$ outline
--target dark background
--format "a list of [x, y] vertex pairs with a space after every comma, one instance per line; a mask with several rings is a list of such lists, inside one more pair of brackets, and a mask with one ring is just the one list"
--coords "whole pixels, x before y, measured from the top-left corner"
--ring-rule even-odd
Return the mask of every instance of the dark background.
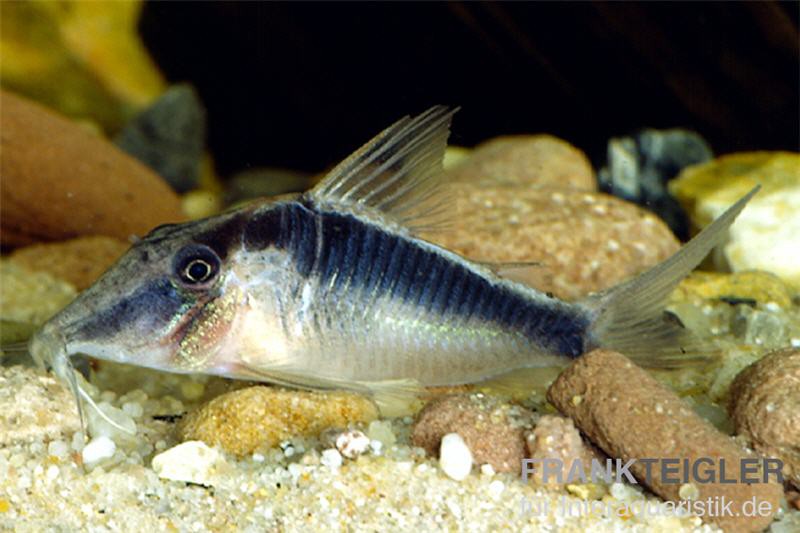
[[717, 153], [759, 149], [798, 149], [800, 142], [798, 27], [800, 4], [768, 2], [672, 3], [175, 3], [147, 3], [139, 26], [147, 46], [169, 80], [194, 83], [209, 111], [209, 142], [221, 175], [251, 167], [274, 166], [316, 171], [336, 162], [400, 116], [421, 111], [435, 103], [463, 106], [455, 120], [451, 144], [472, 145], [498, 134], [547, 132], [561, 137], [584, 149], [597, 165], [603, 161], [607, 139], [645, 127], [689, 127], [704, 135]]

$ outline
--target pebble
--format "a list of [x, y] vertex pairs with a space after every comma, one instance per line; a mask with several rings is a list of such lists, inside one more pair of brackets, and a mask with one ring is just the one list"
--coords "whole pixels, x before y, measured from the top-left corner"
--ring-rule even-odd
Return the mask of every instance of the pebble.
[[467, 478], [470, 474], [473, 462], [473, 457], [469, 448], [462, 437], [456, 433], [448, 433], [441, 440], [439, 464], [444, 473], [449, 477], [457, 481], [461, 481]]
[[[581, 431], [612, 458], [628, 461], [641, 458], [678, 458], [693, 463], [702, 458], [712, 457], [729, 465], [738, 465], [746, 458], [753, 458], [733, 439], [717, 430], [707, 421], [701, 418], [669, 388], [661, 384], [647, 372], [619, 353], [599, 349], [584, 355], [567, 367], [548, 390], [548, 400], [563, 414], [570, 417]], [[782, 484], [774, 483], [725, 483], [719, 482], [698, 484], [698, 499], [728, 500], [734, 508], [754, 499], [768, 503], [772, 512], [758, 516], [733, 515], [710, 513], [704, 515], [702, 519], [726, 530], [745, 531], [761, 531], [771, 523], [783, 494]], [[663, 469], [653, 468], [647, 487], [666, 500], [680, 501], [680, 485], [665, 479]], [[634, 462], [629, 471], [640, 480], [646, 480], [644, 463]], [[584, 400], [576, 405], [571, 399], [579, 393]], [[655, 410], [660, 404], [661, 412]]]
[[[0, 152], [0, 194], [4, 200], [4, 207], [0, 216], [3, 231], [0, 237], [2, 244], [15, 246], [45, 241], [63, 240], [86, 235], [104, 235], [126, 241], [133, 235], [141, 236], [160, 223], [184, 221], [179, 198], [158, 175], [105, 140], [89, 133], [76, 124], [32, 102], [4, 91], [0, 95], [0, 106], [3, 110], [2, 148]], [[108, 178], [113, 170], [113, 179]]]
[[0, 366], [0, 447], [9, 446], [16, 443], [31, 443], [63, 438], [79, 430], [80, 424], [74, 399], [67, 389], [56, 379], [32, 368], [20, 366], [4, 367]]
[[217, 480], [218, 476], [226, 471], [228, 466], [223, 456], [216, 450], [199, 441], [187, 441], [171, 448], [155, 456], [152, 461], [152, 469], [160, 478], [193, 483], [208, 486], [213, 486]]
[[490, 496], [495, 500], [499, 500], [502, 494], [505, 489], [505, 485], [502, 481], [498, 480], [494, 480], [489, 484], [488, 491]]
[[69, 445], [65, 441], [59, 440], [52, 440], [48, 445], [48, 455], [54, 457], [61, 459], [65, 458], [69, 453]]
[[79, 290], [86, 290], [103, 273], [122, 256], [130, 246], [128, 242], [105, 236], [86, 236], [55, 243], [39, 243], [17, 249], [9, 256], [10, 261], [31, 271], [45, 272], [58, 279], [65, 281]]
[[84, 464], [92, 465], [106, 459], [113, 457], [116, 450], [116, 446], [115, 442], [105, 435], [102, 435], [94, 438], [85, 445], [81, 453]]
[[763, 187], [739, 216], [731, 228], [729, 241], [715, 257], [719, 268], [725, 267], [735, 272], [751, 270], [763, 270], [771, 272], [796, 287], [800, 287], [800, 217], [796, 216], [800, 209], [800, 154], [787, 152], [746, 152], [723, 156], [708, 163], [687, 168], [677, 179], [670, 183], [670, 190], [687, 209], [695, 226], [704, 227], [757, 184]]
[[612, 139], [608, 142], [606, 166], [599, 171], [598, 178], [602, 190], [608, 191], [616, 196], [645, 207], [663, 219], [678, 237], [684, 240], [689, 238], [688, 221], [685, 213], [677, 201], [667, 193], [667, 183], [686, 167], [710, 160], [713, 154], [707, 142], [697, 133], [681, 129], [670, 129], [664, 130], [646, 129], [632, 136]]
[[495, 397], [481, 394], [459, 394], [440, 397], [432, 401], [420, 412], [412, 429], [411, 439], [412, 443], [425, 449], [432, 456], [440, 449], [440, 444], [445, 435], [457, 432], [467, 444], [477, 464], [490, 464], [495, 472], [519, 472], [525, 451], [524, 430], [530, 427], [533, 414], [523, 408], [504, 403]]
[[465, 157], [458, 158], [455, 164], [448, 162], [445, 179], [446, 183], [472, 183], [515, 184], [527, 186], [555, 185], [590, 191], [598, 190], [592, 166], [584, 153], [567, 142], [549, 135], [517, 135], [497, 137], [480, 144]]
[[196, 187], [200, 179], [201, 165], [206, 134], [206, 113], [201, 100], [192, 86], [188, 84], [178, 84], [170, 87], [154, 102], [126, 124], [114, 141], [117, 146], [155, 171], [167, 181], [175, 191], [182, 193]]
[[387, 420], [375, 420], [370, 422], [367, 429], [367, 436], [372, 440], [381, 443], [383, 448], [389, 448], [394, 445], [397, 439], [392, 428], [391, 422]]
[[723, 273], [694, 271], [682, 281], [671, 296], [673, 301], [687, 301], [699, 303], [703, 300], [722, 300], [730, 303], [743, 302], [751, 302], [755, 305], [765, 306], [768, 310], [777, 311], [769, 306], [776, 306], [781, 309], [787, 310], [792, 308], [793, 290], [777, 276], [768, 272], [760, 271], [752, 271], [736, 273]]
[[117, 441], [129, 441], [133, 440], [137, 430], [137, 426], [131, 415], [122, 409], [117, 408], [106, 402], [99, 402], [98, 407], [106, 417], [114, 422], [118, 427], [114, 426], [94, 409], [90, 408], [86, 409], [87, 421], [89, 432], [93, 437], [104, 436], [111, 438]]
[[[0, 259], [0, 315], [1, 320], [30, 326], [25, 333], [30, 334], [40, 325], [74, 299], [77, 293], [76, 289], [67, 282], [55, 278], [48, 273], [32, 271], [13, 262], [5, 259]], [[17, 338], [10, 338], [4, 323], [2, 334], [3, 343], [27, 340], [27, 335]]]
[[341, 467], [343, 463], [343, 458], [339, 451], [333, 448], [324, 450], [321, 455], [321, 463], [331, 469], [335, 470]]
[[255, 386], [226, 393], [201, 406], [183, 419], [177, 431], [182, 440], [200, 440], [238, 456], [248, 456], [261, 449], [271, 448], [296, 436], [313, 437], [330, 428], [347, 427], [356, 423], [367, 423], [377, 418], [377, 409], [369, 399], [358, 395], [344, 392], [316, 392], [289, 390], [268, 386]]
[[447, 231], [435, 231], [423, 234], [426, 239], [475, 261], [486, 263], [535, 263], [530, 267], [502, 269], [499, 274], [568, 300], [577, 299], [590, 293], [606, 289], [659, 263], [678, 250], [679, 242], [664, 223], [654, 215], [635, 205], [609, 195], [565, 188], [488, 184], [459, 184], [453, 192], [453, 221]]
[[[590, 448], [586, 446], [578, 430], [570, 419], [562, 416], [554, 415], [543, 415], [537, 422], [535, 428], [526, 434], [527, 457], [542, 459], [557, 459], [561, 461], [564, 471], [569, 471], [575, 461], [579, 461], [583, 465], [590, 465], [592, 459], [598, 457]], [[551, 478], [543, 479], [540, 469], [536, 469], [532, 477], [535, 483], [557, 485], [557, 480]]]
[[337, 436], [335, 440], [336, 449], [345, 457], [352, 459], [366, 452], [370, 447], [371, 439], [362, 432], [357, 430], [350, 430], [342, 433]]
[[754, 449], [763, 455], [783, 460], [783, 475], [800, 488], [800, 412], [800, 350], [789, 348], [770, 353], [743, 370], [736, 378], [731, 386], [728, 408], [737, 434], [744, 436]]

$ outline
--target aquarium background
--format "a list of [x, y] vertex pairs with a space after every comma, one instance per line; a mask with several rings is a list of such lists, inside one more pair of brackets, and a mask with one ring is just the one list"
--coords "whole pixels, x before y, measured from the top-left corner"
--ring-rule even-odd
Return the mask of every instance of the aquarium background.
[[699, 131], [717, 153], [759, 149], [798, 149], [798, 4], [773, 2], [715, 3], [299, 3], [177, 3], [147, 2], [139, 26], [146, 47], [169, 81], [194, 83], [209, 111], [209, 143], [222, 176], [253, 166], [275, 166], [317, 171], [341, 158], [368, 137], [398, 117], [439, 103], [462, 106], [451, 143], [470, 146], [499, 134], [546, 132], [565, 138], [588, 153], [598, 167], [602, 163], [609, 137], [632, 133], [642, 127], [665, 128], [679, 126]]

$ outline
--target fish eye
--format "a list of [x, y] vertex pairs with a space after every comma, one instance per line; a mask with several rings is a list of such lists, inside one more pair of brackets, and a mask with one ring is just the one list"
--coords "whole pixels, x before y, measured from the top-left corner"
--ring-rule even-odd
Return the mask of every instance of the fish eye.
[[219, 271], [220, 263], [219, 257], [208, 247], [199, 245], [192, 245], [183, 249], [177, 254], [175, 264], [175, 272], [182, 282], [188, 285], [198, 285], [203, 284], [213, 279]]

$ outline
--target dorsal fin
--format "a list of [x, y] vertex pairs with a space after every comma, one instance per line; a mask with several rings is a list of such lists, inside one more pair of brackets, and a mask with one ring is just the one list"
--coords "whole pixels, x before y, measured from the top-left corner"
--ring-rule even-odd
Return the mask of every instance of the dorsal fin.
[[413, 118], [406, 116], [379, 134], [334, 168], [310, 193], [315, 200], [324, 204], [328, 203], [360, 210], [365, 208], [377, 210], [416, 233], [440, 228], [444, 221], [444, 210], [438, 197], [442, 164], [452, 117], [457, 110], [441, 106], [435, 106]]

